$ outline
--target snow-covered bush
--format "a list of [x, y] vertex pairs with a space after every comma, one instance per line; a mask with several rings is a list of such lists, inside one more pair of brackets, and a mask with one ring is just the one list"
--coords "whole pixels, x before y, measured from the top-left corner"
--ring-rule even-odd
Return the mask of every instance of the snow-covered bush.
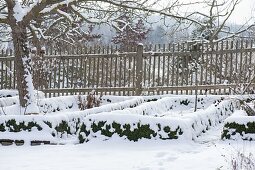
[[[112, 102], [121, 101], [122, 102], [113, 103], [99, 107], [94, 107], [96, 108], [89, 109], [82, 111], [78, 111], [66, 112], [65, 114], [45, 115], [32, 115], [28, 116], [20, 115], [6, 115], [0, 116], [0, 141], [14, 141], [12, 142], [18, 141], [18, 142], [26, 140], [29, 142], [36, 141], [43, 141], [47, 143], [58, 143], [62, 139], [69, 138], [75, 136], [79, 128], [80, 120], [84, 119], [88, 115], [92, 114], [96, 114], [104, 111], [121, 110], [127, 107], [134, 107], [146, 101], [143, 97], [130, 98], [130, 100], [122, 101], [120, 100], [126, 99], [123, 97], [119, 98], [117, 97], [113, 97], [107, 99], [103, 98], [104, 102], [102, 103], [106, 103]], [[47, 102], [51, 102], [50, 100]]]
[[[122, 137], [131, 141], [137, 141], [143, 138], [151, 139], [151, 138], [164, 140], [169, 139], [178, 139], [182, 134], [183, 136], [182, 126], [179, 125], [183, 122], [176, 120], [168, 119], [151, 117], [147, 116], [137, 115], [122, 114], [112, 113], [113, 114], [107, 113], [102, 113], [95, 116], [90, 116], [85, 120], [81, 126], [79, 135], [79, 139], [80, 143], [87, 142], [94, 138], [102, 138], [104, 141], [114, 136]], [[187, 135], [189, 134], [184, 134]]]
[[29, 142], [34, 141], [47, 141], [50, 143], [57, 143], [61, 139], [65, 139], [69, 137], [75, 136], [75, 134], [78, 129], [78, 125], [80, 121], [80, 118], [71, 118], [67, 116], [53, 116], [49, 117], [43, 116], [23, 116], [16, 117], [18, 116], [2, 116], [0, 120], [0, 141], [5, 140], [12, 140], [25, 141]]
[[240, 139], [245, 140], [255, 140], [255, 116], [247, 116], [247, 114], [246, 112], [242, 110], [238, 110], [231, 116], [225, 120], [224, 126], [222, 134], [222, 139], [229, 139], [236, 140]]
[[[113, 111], [114, 112], [106, 112], [87, 116], [82, 123], [79, 132], [79, 139], [80, 143], [87, 142], [96, 138], [103, 140], [107, 140], [113, 137], [120, 137], [132, 141], [136, 141], [143, 138], [152, 139], [163, 139], [161, 140], [170, 139], [185, 139], [190, 140], [194, 139], [202, 133], [209, 129], [211, 126], [215, 126], [220, 123], [234, 111], [235, 105], [233, 100], [228, 100], [213, 104], [206, 109], [183, 116], [177, 117], [159, 117], [143, 115], [132, 114], [132, 111], [138, 108]], [[142, 113], [145, 111], [140, 108], [140, 112]]]
[[199, 97], [201, 108], [207, 107], [208, 103], [214, 103], [206, 109], [196, 112], [178, 116], [177, 117], [165, 116], [165, 112], [181, 109], [187, 109], [193, 107], [194, 97], [183, 96], [173, 97], [167, 97], [160, 99], [163, 96], [148, 96], [144, 97], [140, 96], [126, 100], [115, 98], [105, 98], [103, 103], [107, 103], [117, 101], [121, 102], [112, 103], [81, 111], [60, 112], [63, 114], [29, 115], [31, 116], [17, 115], [6, 115], [0, 116], [0, 143], [2, 140], [23, 141], [43, 141], [47, 143], [58, 143], [66, 139], [74, 138], [82, 142], [91, 140], [96, 137], [105, 140], [111, 137], [116, 136], [122, 137], [132, 141], [136, 141], [143, 138], [163, 139], [185, 139], [192, 140], [211, 127], [216, 125], [224, 120], [233, 111], [234, 107], [232, 100], [221, 101], [220, 97]]
[[56, 97], [41, 99], [43, 100], [38, 100], [38, 106], [41, 114], [42, 113], [46, 114], [49, 113], [63, 111], [69, 109], [74, 109], [78, 110], [77, 101], [77, 96], [59, 96], [61, 97]]
[[[195, 102], [195, 96], [187, 96], [182, 96], [165, 97], [161, 99], [154, 99], [156, 100], [147, 99], [147, 101], [152, 101], [150, 102], [145, 102], [134, 108], [129, 108], [123, 109], [133, 114], [137, 114], [157, 116], [163, 116], [169, 111], [178, 111], [187, 110], [193, 108], [194, 108]], [[199, 96], [198, 99], [198, 109], [204, 109], [211, 105], [213, 103], [222, 101], [225, 98], [221, 96], [212, 96], [208, 97], [204, 96]]]
[[[42, 114], [46, 114], [54, 112], [67, 111], [78, 111], [79, 109], [79, 99], [85, 102], [86, 102], [87, 97], [86, 95], [82, 95], [78, 96], [77, 95], [71, 96], [64, 96], [48, 98], [44, 98], [40, 91], [38, 95], [37, 105], [38, 105], [40, 113]], [[11, 115], [20, 114], [19, 111], [20, 110], [18, 104], [19, 104], [18, 97], [19, 96], [14, 96], [16, 97], [10, 97], [0, 98], [0, 115], [3, 114]], [[113, 103], [120, 102], [131, 99], [134, 97], [130, 97], [110, 96], [106, 95], [101, 97], [97, 96], [95, 97], [99, 100], [100, 97], [100, 103], [103, 105]]]
[[[19, 101], [18, 96], [13, 96], [15, 97], [10, 97], [0, 98], [0, 107], [4, 107], [14, 105], [19, 103]], [[1, 110], [0, 112], [1, 114]]]
[[9, 97], [17, 96], [18, 95], [18, 91], [16, 90], [0, 90], [0, 98]]

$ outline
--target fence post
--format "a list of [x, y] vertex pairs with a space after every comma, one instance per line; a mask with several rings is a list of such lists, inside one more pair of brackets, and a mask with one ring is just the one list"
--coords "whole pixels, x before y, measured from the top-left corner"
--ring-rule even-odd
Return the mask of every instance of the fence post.
[[135, 82], [136, 80], [135, 85], [135, 95], [139, 96], [140, 94], [141, 96], [142, 90], [142, 77], [143, 73], [142, 75], [143, 69], [143, 44], [138, 44], [137, 49], [137, 54], [135, 58], [136, 64], [136, 77]]

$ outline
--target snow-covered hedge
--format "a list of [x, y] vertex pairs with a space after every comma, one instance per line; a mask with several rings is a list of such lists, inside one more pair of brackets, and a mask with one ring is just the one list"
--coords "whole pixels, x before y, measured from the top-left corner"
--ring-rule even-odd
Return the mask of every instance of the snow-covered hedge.
[[[64, 96], [48, 98], [44, 98], [43, 92], [42, 94], [40, 91], [40, 96], [39, 94], [37, 98], [38, 98], [37, 102], [39, 109], [40, 113], [43, 114], [54, 113], [62, 111], [79, 111], [78, 104], [81, 102], [86, 103], [86, 100], [87, 96], [85, 95], [77, 96], [79, 95], [69, 96]], [[0, 107], [1, 107], [0, 111], [0, 115], [6, 114], [9, 115], [19, 115], [24, 113], [15, 113], [20, 110], [19, 107], [19, 103], [18, 96], [14, 96], [16, 97], [10, 97], [0, 98]], [[105, 95], [100, 98], [100, 96], [96, 96], [96, 99], [100, 101], [102, 106], [103, 105], [111, 103], [119, 102], [127, 100], [134, 98], [135, 97], [132, 97], [110, 96]]]
[[[195, 96], [188, 96], [184, 95], [184, 96], [165, 97], [161, 99], [155, 100], [148, 100], [152, 102], [145, 102], [134, 108], [129, 108], [123, 109], [130, 114], [140, 114], [145, 115], [160, 116], [164, 116], [166, 112], [171, 111], [178, 111], [187, 110], [195, 107]], [[197, 108], [200, 109], [204, 109], [208, 107], [213, 103], [222, 101], [225, 98], [221, 96], [199, 96], [197, 100]], [[146, 101], [149, 99], [143, 99]]]
[[8, 90], [4, 89], [6, 90], [0, 90], [0, 98], [9, 97], [17, 96], [18, 95], [18, 91], [16, 90]]
[[[209, 129], [212, 126], [214, 126], [220, 123], [234, 111], [235, 106], [233, 100], [227, 100], [219, 103], [212, 104], [211, 106], [206, 109], [183, 116], [179, 117], [163, 117], [147, 116], [132, 114], [132, 110], [136, 110], [138, 108], [108, 112], [92, 115], [87, 116], [81, 125], [79, 132], [79, 139], [80, 143], [87, 142], [96, 138], [103, 140], [107, 140], [113, 137], [120, 137], [132, 141], [136, 141], [143, 138], [152, 139], [163, 139], [161, 140], [170, 139], [185, 139], [190, 140], [194, 139], [202, 133]], [[143, 112], [142, 110], [139, 111]]]
[[234, 114], [225, 120], [222, 135], [222, 139], [229, 139], [236, 140], [240, 139], [245, 140], [255, 140], [255, 116], [247, 116], [246, 112], [242, 110], [237, 110]]
[[[57, 112], [70, 109], [74, 109], [78, 110], [78, 97], [76, 96], [61, 96], [59, 97], [46, 98], [44, 99], [38, 100], [38, 104], [40, 112], [41, 113], [47, 114], [48, 113]], [[81, 97], [85, 98], [84, 96]]]
[[[19, 99], [18, 96], [13, 96], [15, 97], [10, 97], [0, 98], [0, 107], [3, 107], [1, 108], [5, 107], [17, 104], [19, 103]], [[1, 110], [0, 113], [1, 115]]]
[[61, 139], [65, 139], [70, 137], [75, 136], [79, 126], [81, 120], [88, 115], [95, 114], [106, 111], [120, 110], [124, 109], [128, 107], [134, 107], [146, 101], [143, 97], [137, 97], [132, 99], [116, 103], [113, 103], [94, 108], [81, 111], [66, 112], [66, 113], [51, 115], [32, 115], [28, 116], [20, 115], [4, 115], [0, 116], [0, 141], [6, 139], [15, 141], [16, 140], [21, 141], [19, 140], [25, 141], [23, 140], [32, 141], [36, 140], [41, 141], [49, 141], [53, 143], [57, 142]]
[[[64, 112], [71, 111], [79, 111], [79, 107], [78, 106], [80, 102], [86, 103], [86, 99], [87, 97], [86, 95], [82, 95], [64, 96], [48, 98], [44, 98], [43, 92], [39, 92], [37, 103], [41, 114], [45, 114], [61, 112], [66, 111]], [[123, 96], [117, 96], [105, 95], [101, 97], [99, 96], [95, 96], [96, 100], [100, 101], [100, 105], [104, 105], [113, 103], [117, 103], [125, 101], [132, 99], [134, 99], [140, 103], [152, 101], [156, 101], [161, 98], [166, 97], [164, 96], [147, 96], [139, 97], [135, 99], [137, 97]], [[24, 113], [19, 113], [19, 108], [18, 104], [19, 104], [18, 96], [14, 96], [16, 97], [10, 97], [0, 98], [0, 107], [2, 107], [0, 110], [0, 115], [6, 114], [9, 115], [20, 115]], [[187, 101], [185, 101], [186, 99], [182, 103], [188, 102], [189, 105], [193, 102]], [[127, 106], [129, 107], [133, 107], [137, 106], [135, 102], [133, 106]], [[123, 109], [127, 107], [125, 107], [120, 107], [120, 109]], [[219, 98], [221, 97], [216, 97]]]
[[[78, 106], [80, 102], [85, 103], [86, 103], [87, 97], [87, 95], [83, 95], [77, 96], [79, 95], [76, 95], [72, 96], [64, 96], [48, 98], [43, 99], [38, 101], [38, 104], [40, 112], [45, 114], [48, 113], [63, 111], [74, 110], [76, 111], [79, 110]], [[115, 96], [105, 95], [101, 97], [97, 95], [96, 97], [95, 95], [96, 100], [100, 101], [100, 105], [103, 105], [113, 103], [121, 102], [129, 100], [134, 98], [135, 97], [123, 96]]]
[[[37, 103], [39, 108], [40, 114], [45, 114], [61, 112], [66, 111], [64, 112], [71, 111], [79, 111], [79, 102], [86, 103], [86, 95], [61, 96], [59, 97], [45, 98], [43, 93], [37, 90]], [[18, 96], [10, 97], [0, 98], [0, 115], [6, 114], [7, 115], [20, 115], [24, 113], [18, 113], [19, 109], [19, 103]], [[181, 101], [184, 110], [194, 106], [194, 96], [183, 96], [178, 96], [176, 101], [172, 101], [171, 108], [176, 109], [177, 105], [179, 110], [183, 108], [178, 106]], [[96, 95], [96, 100], [100, 101], [100, 105], [103, 105], [111, 103], [116, 103], [135, 98], [136, 97], [124, 96], [115, 96], [105, 95], [101, 97]], [[208, 104], [208, 100], [217, 100], [221, 98], [220, 96], [209, 96], [211, 97], [200, 96], [198, 99], [198, 107], [201, 108], [208, 106], [203, 104]], [[157, 95], [155, 96], [143, 96], [143, 102], [155, 101], [170, 95]], [[163, 102], [160, 102], [153, 105], [161, 104]], [[169, 96], [174, 97], [173, 94]], [[13, 92], [17, 92], [14, 89]], [[152, 112], [147, 114], [153, 114]], [[139, 114], [141, 114], [138, 109]], [[6, 92], [6, 90], [3, 91]], [[168, 109], [170, 108], [165, 108]]]
[[[184, 107], [191, 107], [190, 103], [192, 103], [192, 97], [183, 96], [175, 97], [169, 97], [158, 100], [159, 96], [155, 97], [149, 96], [151, 97], [137, 97], [124, 101], [105, 105], [81, 111], [75, 111], [58, 114], [34, 115], [27, 116], [21, 115], [4, 115], [0, 116], [0, 140], [27, 141], [45, 141], [49, 143], [57, 143], [66, 139], [75, 138], [79, 136], [80, 142], [88, 141], [97, 136], [107, 139], [111, 136], [122, 136], [134, 141], [143, 138], [174, 139], [180, 138], [193, 139], [211, 126], [213, 126], [224, 119], [233, 110], [232, 101], [224, 101], [219, 104], [214, 104], [205, 110], [175, 118], [161, 116], [163, 112]], [[220, 101], [217, 96], [210, 99], [200, 99], [199, 106], [204, 107], [206, 106], [205, 101], [209, 102]], [[104, 125], [102, 127], [102, 121]]]
[[65, 115], [65, 116], [60, 115], [56, 116], [19, 116], [15, 116], [2, 116], [0, 119], [0, 140], [11, 140], [15, 141], [15, 140], [31, 142], [32, 141], [49, 141], [49, 143], [57, 143], [61, 137], [61, 139], [65, 139], [74, 136], [78, 129], [78, 125], [80, 121], [80, 118], [71, 118]]
[[[0, 90], [0, 98], [4, 98], [18, 96], [18, 90], [12, 89], [8, 90], [6, 89], [2, 89], [4, 90]], [[37, 94], [36, 98], [43, 98], [45, 97], [43, 92], [36, 90], [35, 91], [36, 96]]]
[[[133, 113], [150, 115], [154, 113], [159, 113], [158, 108], [160, 108], [163, 112], [162, 107], [165, 111], [173, 109], [176, 110], [185, 109], [189, 108], [194, 107], [195, 97], [193, 96], [177, 96], [179, 97], [173, 96], [169, 97], [163, 96], [144, 96], [138, 97], [118, 96], [104, 95], [99, 99], [98, 95], [96, 99], [101, 101], [101, 105], [112, 103], [116, 103], [117, 109], [111, 109], [114, 110], [121, 110], [127, 108], [132, 108], [136, 107], [138, 109], [132, 111]], [[40, 112], [45, 114], [55, 112], [73, 110], [73, 111], [78, 110], [78, 106], [79, 100], [77, 95], [75, 96], [65, 96], [49, 98], [46, 98], [38, 101]], [[206, 108], [212, 103], [218, 100], [221, 100], [225, 97], [221, 96], [212, 96], [208, 97], [204, 96], [198, 96], [198, 108]], [[83, 102], [86, 102], [86, 95], [82, 95], [84, 96], [80, 96]], [[132, 102], [124, 102], [128, 100], [133, 101]], [[140, 106], [135, 107], [142, 103], [145, 103]], [[150, 110], [142, 108], [151, 108]], [[141, 108], [144, 112], [140, 112]], [[157, 102], [158, 98], [161, 100]], [[123, 106], [119, 107], [119, 104]], [[154, 107], [150, 107], [151, 104]], [[164, 98], [164, 100], [160, 99]], [[128, 105], [124, 104], [127, 103]], [[164, 105], [164, 107], [161, 106]]]
[[131, 141], [136, 141], [142, 138], [146, 138], [149, 139], [153, 138], [166, 139], [175, 139], [184, 134], [182, 130], [184, 125], [180, 120], [176, 119], [177, 120], [138, 115], [123, 114], [113, 113], [103, 113], [95, 115], [90, 115], [82, 124], [79, 133], [79, 139], [80, 143], [87, 142], [95, 138], [99, 138], [103, 140], [106, 140], [114, 136], [123, 137]]
[[[4, 109], [6, 107], [14, 105], [18, 105], [19, 104], [18, 91], [16, 90], [0, 90], [0, 107], [2, 107]], [[38, 99], [43, 99], [44, 97], [44, 93], [40, 91], [35, 91], [36, 97]], [[0, 113], [1, 115], [1, 110]]]

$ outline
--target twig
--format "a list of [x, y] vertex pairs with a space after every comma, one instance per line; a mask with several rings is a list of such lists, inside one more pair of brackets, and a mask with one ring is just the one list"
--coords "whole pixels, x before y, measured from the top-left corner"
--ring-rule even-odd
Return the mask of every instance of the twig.
[[5, 116], [6, 115], [6, 111], [5, 113], [4, 108], [5, 107], [1, 106], [2, 112]]

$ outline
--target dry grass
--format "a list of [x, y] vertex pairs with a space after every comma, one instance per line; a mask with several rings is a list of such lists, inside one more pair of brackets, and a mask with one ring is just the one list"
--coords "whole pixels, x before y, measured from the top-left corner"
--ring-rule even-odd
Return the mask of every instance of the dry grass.
[[242, 152], [238, 151], [235, 156], [234, 154], [231, 159], [231, 170], [255, 170], [255, 159], [252, 153], [251, 152], [247, 154], [244, 152]]
[[90, 109], [91, 108], [95, 107], [99, 107], [101, 102], [101, 100], [100, 100], [102, 96], [98, 97], [96, 96], [94, 91], [92, 91], [92, 92], [88, 94], [90, 95], [87, 95], [86, 99], [79, 95], [78, 98], [78, 106], [80, 110]]

